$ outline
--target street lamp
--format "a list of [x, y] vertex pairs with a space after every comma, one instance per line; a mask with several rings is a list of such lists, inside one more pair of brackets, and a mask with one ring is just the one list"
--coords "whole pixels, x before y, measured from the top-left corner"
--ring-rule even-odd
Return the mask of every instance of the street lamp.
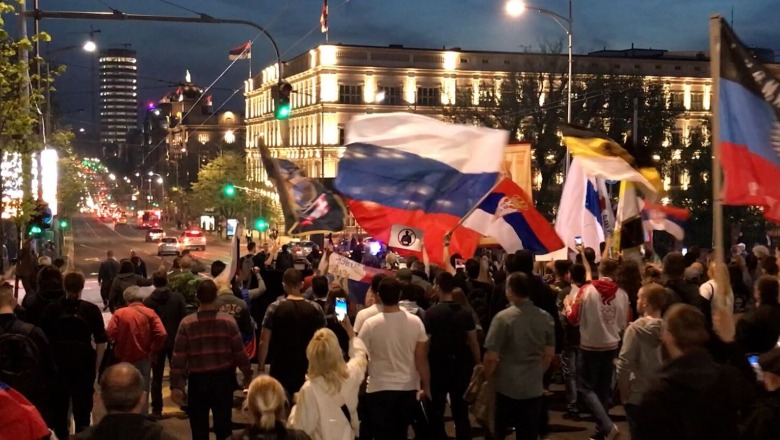
[[[508, 0], [505, 6], [505, 10], [508, 15], [512, 17], [517, 17], [523, 14], [527, 10], [532, 10], [550, 16], [557, 24], [563, 28], [567, 35], [568, 41], [568, 68], [567, 91], [567, 123], [571, 125], [572, 119], [572, 71], [573, 63], [572, 40], [572, 0], [568, 1], [568, 18], [552, 11], [534, 6], [528, 5], [522, 0]], [[570, 160], [570, 152], [567, 147], [564, 174], [564, 179], [567, 174]]]
[[164, 210], [165, 200], [165, 192], [164, 179], [162, 175], [149, 171], [148, 176], [150, 177], [149, 182], [149, 192], [151, 196], [151, 185], [152, 181], [151, 177], [157, 176], [156, 182], [161, 185], [161, 206]]

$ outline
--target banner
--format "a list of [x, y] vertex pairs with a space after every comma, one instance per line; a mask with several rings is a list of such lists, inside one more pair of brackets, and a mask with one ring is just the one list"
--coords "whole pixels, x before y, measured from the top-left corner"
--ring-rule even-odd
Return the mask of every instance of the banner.
[[328, 272], [335, 275], [349, 280], [366, 283], [370, 283], [374, 275], [381, 273], [391, 275], [393, 274], [388, 271], [367, 266], [349, 259], [334, 252], [329, 257], [329, 263]]
[[391, 229], [390, 239], [388, 243], [388, 246], [395, 249], [401, 249], [420, 252], [422, 251], [423, 230], [418, 229], [402, 225], [394, 224]]

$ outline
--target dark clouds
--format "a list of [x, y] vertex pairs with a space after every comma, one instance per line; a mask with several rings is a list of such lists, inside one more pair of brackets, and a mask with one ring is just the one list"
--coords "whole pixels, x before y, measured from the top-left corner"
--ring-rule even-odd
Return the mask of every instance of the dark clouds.
[[[530, 12], [514, 20], [505, 16], [501, 0], [330, 0], [330, 42], [374, 45], [403, 44], [409, 47], [460, 47], [464, 49], [518, 51], [538, 47], [540, 42], [562, 41], [566, 35], [550, 17]], [[780, 29], [774, 26], [777, 0], [755, 0], [748, 2], [723, 0], [574, 0], [574, 45], [576, 54], [604, 48], [649, 47], [676, 50], [708, 50], [708, 16], [718, 12], [729, 18], [732, 4], [736, 4], [735, 27], [742, 39], [749, 44], [780, 50]], [[44, 21], [42, 28], [53, 35], [52, 49], [81, 42], [91, 25], [102, 30], [98, 37], [100, 47], [115, 47], [130, 43], [138, 52], [141, 102], [157, 99], [164, 92], [162, 80], [175, 82], [183, 79], [185, 69], [189, 69], [197, 83], [206, 87], [229, 65], [227, 50], [257, 36], [251, 28], [232, 26], [112, 22]], [[318, 28], [321, 0], [170, 0], [186, 7], [218, 17], [248, 19], [267, 27], [277, 40], [285, 60], [300, 54], [325, 41]], [[103, 3], [128, 13], [191, 15], [187, 12], [156, 0], [41, 0], [42, 8], [90, 11], [109, 11]], [[70, 69], [57, 83], [64, 112], [88, 107], [89, 59], [85, 53], [70, 52], [59, 57], [62, 61], [82, 66]], [[217, 85], [214, 102], [218, 105], [231, 94], [229, 90], [240, 87], [247, 73], [247, 62], [239, 61]], [[272, 61], [270, 46], [261, 36], [254, 46], [253, 71], [257, 71]], [[532, 4], [567, 15], [566, 0], [535, 0]], [[239, 96], [229, 104], [236, 109], [244, 109]], [[88, 116], [72, 116], [74, 126]]]

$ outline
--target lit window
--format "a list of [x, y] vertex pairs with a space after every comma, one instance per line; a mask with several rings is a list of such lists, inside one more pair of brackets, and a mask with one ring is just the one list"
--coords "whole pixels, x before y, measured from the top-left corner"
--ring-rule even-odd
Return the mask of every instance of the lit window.
[[210, 137], [208, 133], [199, 133], [198, 136], [198, 141], [203, 144], [209, 143]]

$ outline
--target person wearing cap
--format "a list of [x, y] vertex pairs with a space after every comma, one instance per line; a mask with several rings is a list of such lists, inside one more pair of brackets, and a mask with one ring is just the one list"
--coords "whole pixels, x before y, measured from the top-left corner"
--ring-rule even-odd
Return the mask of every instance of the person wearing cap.
[[763, 384], [767, 391], [766, 395], [757, 401], [747, 418], [742, 438], [747, 439], [780, 439], [780, 345], [759, 357], [759, 365], [762, 371]]

